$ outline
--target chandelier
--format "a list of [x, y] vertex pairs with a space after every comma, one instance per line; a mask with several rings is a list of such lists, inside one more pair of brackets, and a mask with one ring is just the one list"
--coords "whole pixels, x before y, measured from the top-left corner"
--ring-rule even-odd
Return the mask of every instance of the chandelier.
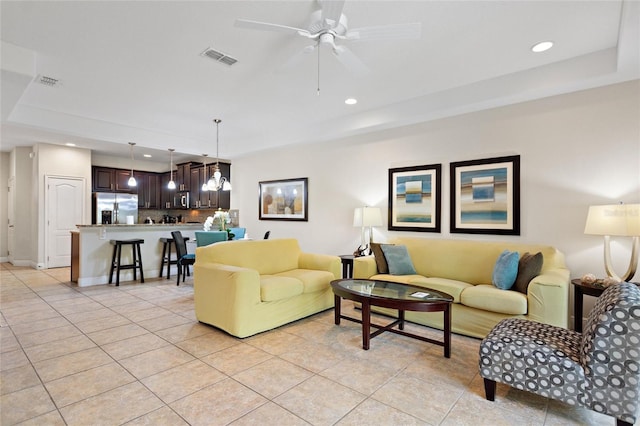
[[231, 185], [229, 179], [223, 176], [220, 171], [219, 162], [219, 125], [222, 121], [219, 119], [214, 119], [213, 121], [216, 125], [216, 163], [214, 166], [214, 172], [210, 179], [209, 179], [207, 183], [207, 187], [209, 191], [216, 191], [220, 190], [227, 191], [231, 190]]

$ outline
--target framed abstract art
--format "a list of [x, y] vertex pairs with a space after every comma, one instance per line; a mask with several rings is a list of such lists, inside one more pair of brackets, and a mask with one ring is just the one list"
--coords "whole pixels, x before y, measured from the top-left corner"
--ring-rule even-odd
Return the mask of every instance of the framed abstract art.
[[389, 169], [389, 199], [388, 230], [401, 231], [440, 232], [441, 186], [441, 164], [428, 165]]

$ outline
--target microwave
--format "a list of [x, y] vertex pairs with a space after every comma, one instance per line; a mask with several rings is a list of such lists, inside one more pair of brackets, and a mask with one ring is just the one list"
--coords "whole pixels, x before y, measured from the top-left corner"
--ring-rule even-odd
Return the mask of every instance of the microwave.
[[174, 203], [173, 207], [176, 208], [183, 209], [187, 209], [190, 207], [189, 202], [189, 192], [179, 192], [175, 194], [174, 199]]

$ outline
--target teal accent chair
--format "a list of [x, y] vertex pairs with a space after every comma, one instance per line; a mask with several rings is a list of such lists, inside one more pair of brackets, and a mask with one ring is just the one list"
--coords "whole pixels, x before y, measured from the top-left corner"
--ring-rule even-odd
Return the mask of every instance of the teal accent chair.
[[195, 233], [196, 243], [197, 247], [200, 247], [223, 241], [227, 241], [228, 237], [227, 231], [196, 231]]
[[230, 232], [234, 235], [233, 239], [236, 240], [245, 238], [246, 228], [242, 227], [232, 227], [228, 229], [230, 230]]

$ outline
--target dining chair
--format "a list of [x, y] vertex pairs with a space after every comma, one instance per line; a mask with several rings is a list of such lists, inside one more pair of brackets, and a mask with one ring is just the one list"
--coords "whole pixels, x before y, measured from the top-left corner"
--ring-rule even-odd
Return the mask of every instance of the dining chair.
[[227, 231], [195, 231], [196, 245], [200, 247], [223, 241], [228, 241], [228, 235]]
[[228, 229], [230, 230], [230, 232], [234, 235], [233, 239], [236, 240], [245, 238], [246, 228], [242, 227], [232, 227]]
[[189, 265], [193, 265], [195, 262], [195, 254], [188, 254], [185, 240], [180, 231], [172, 231], [171, 234], [175, 245], [177, 257], [176, 265], [177, 265], [177, 285], [179, 285], [180, 279], [181, 274], [184, 282], [186, 275], [190, 275], [189, 269]]

